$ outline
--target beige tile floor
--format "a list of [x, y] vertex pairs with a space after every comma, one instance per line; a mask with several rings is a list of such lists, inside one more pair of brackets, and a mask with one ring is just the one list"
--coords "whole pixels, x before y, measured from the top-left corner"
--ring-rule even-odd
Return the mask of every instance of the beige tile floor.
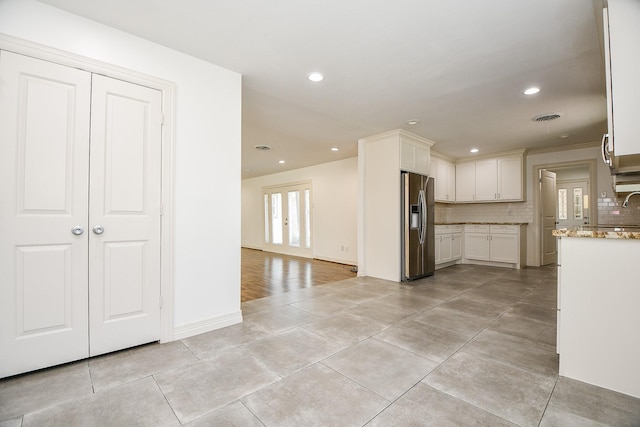
[[558, 360], [555, 350], [556, 281], [554, 268], [503, 269], [463, 265], [438, 271], [435, 276], [406, 285], [369, 278], [349, 279], [243, 303], [244, 323], [168, 344], [154, 344], [0, 381], [0, 427], [17, 426], [386, 426], [640, 426], [640, 400], [558, 376]]

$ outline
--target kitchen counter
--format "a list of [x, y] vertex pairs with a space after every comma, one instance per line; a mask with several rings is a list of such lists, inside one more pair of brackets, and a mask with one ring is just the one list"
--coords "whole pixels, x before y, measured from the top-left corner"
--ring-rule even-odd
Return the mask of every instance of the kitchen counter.
[[526, 222], [445, 222], [441, 223], [436, 221], [435, 225], [463, 225], [467, 224], [474, 225], [518, 225], [516, 226], [524, 225], [528, 225], [528, 223]]
[[567, 229], [553, 230], [552, 232], [553, 236], [560, 237], [571, 237], [594, 238], [623, 239], [635, 239], [640, 240], [640, 227], [626, 227], [622, 226], [620, 227], [581, 227], [577, 229]]

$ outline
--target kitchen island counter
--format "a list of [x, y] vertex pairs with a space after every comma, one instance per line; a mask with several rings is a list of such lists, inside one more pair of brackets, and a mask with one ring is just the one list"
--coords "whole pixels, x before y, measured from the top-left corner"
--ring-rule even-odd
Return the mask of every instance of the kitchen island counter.
[[527, 225], [530, 223], [524, 222], [472, 222], [466, 221], [468, 222], [436, 222], [435, 225], [468, 225], [466, 224], [475, 225], [514, 225], [518, 226], [523, 225]]
[[574, 236], [559, 233], [558, 244], [558, 335], [557, 349], [560, 357], [559, 374], [564, 376], [613, 390], [640, 398], [640, 326], [640, 284], [637, 265], [640, 258], [640, 232], [609, 232], [580, 230]]
[[614, 227], [587, 227], [576, 229], [567, 229], [553, 230], [552, 232], [553, 236], [560, 237], [571, 237], [594, 238], [621, 239], [635, 239], [640, 240], [640, 228], [629, 229], [621, 226], [620, 228]]

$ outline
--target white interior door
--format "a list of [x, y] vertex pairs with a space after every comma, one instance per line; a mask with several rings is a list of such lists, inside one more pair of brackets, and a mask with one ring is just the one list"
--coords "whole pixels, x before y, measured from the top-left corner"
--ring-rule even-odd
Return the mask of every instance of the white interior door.
[[263, 190], [265, 239], [264, 249], [271, 252], [308, 257], [312, 257], [311, 244], [311, 182], [306, 183], [267, 188]]
[[551, 234], [556, 228], [557, 221], [556, 190], [556, 173], [542, 169], [540, 179], [540, 189], [542, 216], [542, 222], [541, 245], [542, 250], [541, 259], [541, 265], [545, 265], [557, 262], [557, 238]]
[[96, 355], [160, 339], [160, 270], [161, 142], [161, 91], [94, 74], [92, 90], [89, 232], [90, 356]]
[[160, 208], [161, 172], [161, 97], [159, 91], [97, 75], [87, 72], [3, 51], [0, 57], [0, 254], [0, 378], [157, 340], [160, 336]]
[[[0, 51], [0, 354], [0, 377], [16, 374], [87, 357], [88, 353], [88, 245], [87, 232], [89, 128], [91, 73], [7, 52]], [[78, 235], [71, 233], [75, 226], [77, 231]]]

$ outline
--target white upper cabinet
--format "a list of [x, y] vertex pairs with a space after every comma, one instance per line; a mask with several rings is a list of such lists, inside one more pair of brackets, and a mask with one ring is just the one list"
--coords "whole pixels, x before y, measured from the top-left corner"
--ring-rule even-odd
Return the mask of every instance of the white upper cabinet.
[[523, 153], [513, 155], [490, 158], [455, 164], [455, 176], [456, 202], [492, 202], [523, 201]]
[[498, 179], [497, 198], [499, 200], [505, 200], [518, 201], [523, 200], [523, 156], [509, 156], [511, 157], [497, 158], [497, 175]]
[[637, 115], [640, 110], [640, 56], [638, 52], [640, 41], [640, 0], [609, 0], [604, 16], [605, 34], [608, 34], [608, 44], [605, 36], [605, 56], [607, 60], [607, 90], [609, 109], [609, 149], [613, 149], [613, 155], [618, 156], [635, 155], [640, 154], [640, 122]]
[[431, 162], [431, 168], [430, 173], [435, 179], [434, 196], [435, 202], [455, 202], [456, 198], [455, 177], [455, 166], [453, 163], [441, 158], [436, 157], [432, 157]]
[[456, 201], [465, 202], [471, 202], [475, 200], [476, 163], [474, 162], [455, 164], [455, 168], [456, 178], [455, 176]]
[[421, 142], [406, 138], [401, 138], [400, 143], [400, 169], [406, 171], [413, 172], [425, 175], [429, 175], [430, 171], [430, 146]]
[[496, 159], [484, 159], [476, 162], [475, 173], [475, 201], [493, 201], [497, 200], [497, 163]]

